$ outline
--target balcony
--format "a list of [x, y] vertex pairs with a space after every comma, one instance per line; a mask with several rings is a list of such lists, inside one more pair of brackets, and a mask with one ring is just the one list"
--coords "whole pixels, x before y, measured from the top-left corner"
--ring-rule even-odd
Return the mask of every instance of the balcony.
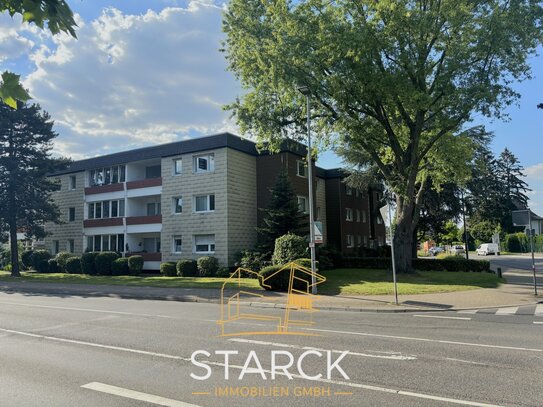
[[104, 219], [90, 219], [84, 220], [84, 226], [85, 228], [102, 227], [119, 226], [123, 226], [123, 218], [106, 218]]
[[114, 183], [116, 184], [100, 185], [88, 187], [85, 188], [85, 195], [89, 195], [107, 193], [113, 192], [124, 191], [124, 183]]
[[149, 216], [137, 216], [127, 217], [126, 220], [126, 224], [129, 225], [140, 225], [155, 224], [162, 223], [162, 215], [153, 215]]
[[142, 256], [144, 261], [147, 262], [159, 262], [163, 259], [160, 252], [127, 252], [126, 254], [125, 252], [125, 257], [129, 257], [135, 255]]
[[161, 176], [156, 178], [152, 178], [127, 182], [126, 184], [127, 190], [130, 190], [144, 188], [160, 186], [162, 186], [162, 180]]

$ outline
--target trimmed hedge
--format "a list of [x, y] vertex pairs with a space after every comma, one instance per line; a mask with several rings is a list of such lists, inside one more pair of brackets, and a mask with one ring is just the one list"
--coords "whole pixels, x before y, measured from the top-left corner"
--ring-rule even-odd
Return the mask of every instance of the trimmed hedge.
[[306, 240], [302, 237], [294, 234], [289, 233], [280, 237], [275, 240], [275, 246], [272, 258], [272, 261], [274, 265], [286, 264], [296, 259], [304, 257], [307, 255], [308, 247]]
[[87, 252], [82, 254], [81, 259], [81, 265], [82, 273], [84, 274], [95, 275], [97, 274], [96, 269], [95, 260], [99, 252]]
[[133, 255], [135, 256], [130, 256], [128, 259], [128, 265], [130, 272], [131, 275], [138, 275], [142, 272], [144, 264], [144, 260], [142, 256], [140, 255]]
[[32, 260], [33, 262], [32, 256], [33, 258], [33, 251], [31, 250], [26, 250], [28, 251], [24, 251], [21, 255], [21, 261], [25, 269], [29, 269], [32, 268], [33, 265]]
[[230, 277], [231, 273], [228, 267], [219, 267], [219, 268], [216, 275], [217, 277], [226, 278]]
[[48, 260], [52, 258], [51, 254], [46, 250], [35, 250], [32, 255], [32, 267], [37, 271], [43, 273], [47, 273], [48, 271]]
[[95, 259], [95, 263], [96, 271], [98, 275], [112, 275], [112, 263], [121, 256], [115, 252], [109, 252], [99, 252]]
[[117, 276], [124, 275], [130, 275], [130, 272], [128, 262], [128, 258], [117, 258], [112, 262], [111, 267], [111, 275]]
[[66, 252], [59, 252], [55, 257], [56, 262], [57, 260], [58, 265], [62, 271], [63, 272], [67, 271], [66, 270], [66, 261], [70, 258], [76, 256], [72, 253]]
[[218, 261], [215, 257], [209, 256], [200, 257], [197, 261], [197, 266], [199, 275], [203, 277], [211, 277], [216, 276], [217, 271], [219, 267]]
[[59, 273], [63, 272], [58, 263], [57, 260], [53, 259], [49, 259], [48, 262], [48, 272], [51, 273]]
[[[412, 264], [415, 269], [421, 271], [443, 271], [456, 272], [460, 271], [471, 272], [490, 272], [490, 261], [468, 260], [461, 257], [450, 256], [443, 259], [427, 259], [425, 258], [413, 259]], [[378, 269], [391, 269], [391, 258], [373, 258], [351, 257], [345, 257], [342, 262], [342, 268], [349, 268]]]
[[66, 260], [66, 266], [65, 266], [67, 274], [82, 274], [82, 267], [81, 258], [79, 257], [71, 257]]
[[198, 276], [198, 271], [197, 264], [195, 260], [186, 259], [182, 259], [177, 262], [176, 266], [177, 274], [178, 276], [187, 277], [194, 277]]
[[[259, 279], [259, 283], [264, 289], [272, 291], [288, 291], [290, 276], [290, 269], [286, 269], [280, 272], [277, 272], [284, 266], [280, 265], [264, 267], [259, 273], [262, 278]], [[295, 275], [308, 283], [306, 284], [298, 279], [294, 279], [294, 289], [301, 290], [307, 290], [307, 284], [311, 284], [311, 275], [301, 272], [299, 272]], [[263, 280], [266, 278], [270, 278], [265, 283], [267, 286], [263, 285]], [[273, 277], [269, 277], [273, 275]]]
[[177, 276], [176, 263], [172, 262], [165, 262], [167, 263], [162, 263], [160, 266], [160, 273], [165, 276], [168, 277], [173, 277]]

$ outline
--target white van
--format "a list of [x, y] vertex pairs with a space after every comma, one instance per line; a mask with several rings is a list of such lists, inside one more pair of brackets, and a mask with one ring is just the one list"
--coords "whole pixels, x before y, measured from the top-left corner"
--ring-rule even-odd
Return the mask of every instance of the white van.
[[477, 255], [486, 255], [491, 254], [500, 255], [498, 244], [492, 243], [484, 243], [486, 244], [481, 244], [477, 249], [476, 251]]

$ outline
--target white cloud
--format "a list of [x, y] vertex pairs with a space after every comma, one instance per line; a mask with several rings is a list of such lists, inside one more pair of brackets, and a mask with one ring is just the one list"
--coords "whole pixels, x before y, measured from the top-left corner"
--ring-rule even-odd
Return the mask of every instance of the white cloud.
[[53, 42], [36, 47], [31, 57], [37, 68], [24, 80], [31, 94], [54, 119], [59, 136], [55, 151], [78, 158], [180, 139], [189, 134], [207, 134], [226, 130], [235, 131], [235, 126], [229, 118], [229, 113], [222, 110], [222, 105], [232, 101], [240, 89], [232, 74], [225, 71], [226, 62], [219, 50], [222, 38], [221, 27], [222, 8], [207, 2], [192, 1], [187, 8], [166, 8], [159, 12], [148, 11], [143, 15], [126, 15], [115, 9], [106, 9], [96, 21], [88, 22], [78, 21], [77, 40], [65, 35], [54, 36]]

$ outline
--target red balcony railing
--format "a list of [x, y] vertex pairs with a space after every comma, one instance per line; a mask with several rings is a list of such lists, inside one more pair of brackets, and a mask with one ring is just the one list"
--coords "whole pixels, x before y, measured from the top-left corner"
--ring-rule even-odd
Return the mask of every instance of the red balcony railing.
[[150, 216], [141, 216], [127, 217], [126, 220], [126, 224], [128, 225], [132, 225], [151, 224], [162, 223], [162, 216], [160, 215], [152, 215]]
[[161, 186], [162, 184], [162, 178], [160, 177], [158, 178], [153, 178], [141, 180], [127, 182], [126, 184], [128, 190], [135, 189], [151, 187], [157, 186]]
[[124, 183], [115, 183], [117, 184], [112, 184], [97, 186], [86, 187], [85, 190], [85, 195], [88, 195], [104, 193], [120, 191], [124, 191]]
[[84, 220], [84, 226], [85, 228], [94, 227], [99, 227], [118, 226], [122, 226], [123, 224], [123, 219], [121, 218], [107, 218], [103, 219], [90, 219]]

